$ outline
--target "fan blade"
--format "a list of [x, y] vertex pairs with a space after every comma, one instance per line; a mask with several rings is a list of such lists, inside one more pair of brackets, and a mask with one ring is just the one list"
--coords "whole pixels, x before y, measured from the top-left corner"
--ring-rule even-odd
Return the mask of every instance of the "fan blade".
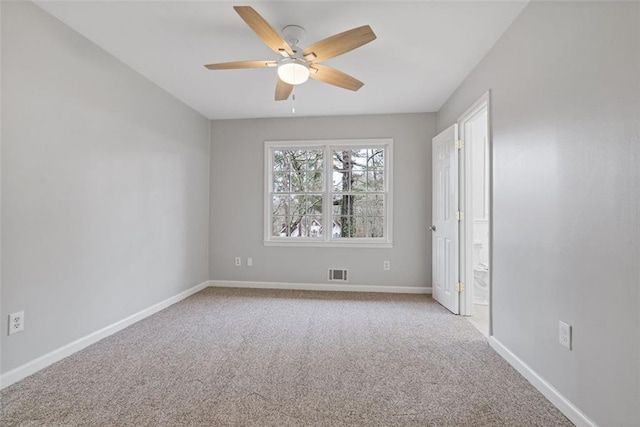
[[223, 63], [211, 64], [205, 65], [206, 68], [210, 70], [238, 69], [256, 68], [271, 67], [276, 67], [278, 62], [269, 60], [263, 61], [240, 61]]
[[319, 81], [353, 91], [359, 90], [364, 84], [364, 83], [345, 73], [330, 67], [312, 63], [310, 77]]
[[321, 62], [326, 60], [353, 50], [376, 39], [376, 36], [368, 25], [352, 29], [317, 42], [303, 50], [303, 55], [309, 62]]
[[293, 51], [286, 41], [270, 26], [266, 20], [251, 7], [247, 6], [234, 6], [234, 9], [247, 24], [263, 41], [267, 46], [277, 53], [281, 53], [281, 50], [283, 50], [293, 57]]
[[278, 77], [277, 82], [275, 94], [275, 99], [276, 101], [287, 100], [293, 90], [294, 86], [286, 83], [281, 80]]

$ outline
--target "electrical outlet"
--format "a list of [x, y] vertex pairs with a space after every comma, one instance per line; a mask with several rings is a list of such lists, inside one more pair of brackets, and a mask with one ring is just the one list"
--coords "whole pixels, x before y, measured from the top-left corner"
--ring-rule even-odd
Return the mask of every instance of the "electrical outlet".
[[559, 342], [564, 346], [570, 350], [572, 349], [571, 340], [572, 342], [572, 329], [571, 325], [569, 325], [559, 320]]
[[390, 270], [390, 261], [384, 261], [383, 264], [383, 270], [388, 271], [386, 270]]
[[241, 257], [235, 257], [235, 265], [236, 267], [240, 267], [242, 264]]
[[246, 265], [250, 267], [253, 266], [253, 261], [251, 257], [248, 257], [247, 259], [247, 263]]
[[9, 335], [10, 335], [24, 331], [24, 310], [19, 312], [13, 313], [9, 315]]

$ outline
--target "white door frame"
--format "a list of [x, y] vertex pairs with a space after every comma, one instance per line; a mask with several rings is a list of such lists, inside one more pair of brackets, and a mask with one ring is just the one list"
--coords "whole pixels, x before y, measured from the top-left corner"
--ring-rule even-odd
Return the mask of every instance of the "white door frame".
[[[457, 120], [460, 139], [465, 140], [464, 128], [466, 123], [485, 107], [487, 112], [487, 133], [489, 180], [488, 184], [489, 214], [488, 223], [489, 235], [489, 336], [492, 336], [493, 289], [493, 181], [493, 153], [491, 117], [490, 91], [487, 91], [465, 112]], [[460, 270], [459, 274], [461, 282], [465, 284], [464, 290], [460, 294], [460, 315], [473, 315], [473, 283], [474, 279], [473, 268], [467, 260], [472, 259], [473, 253], [473, 236], [469, 236], [467, 230], [473, 230], [473, 215], [464, 214], [464, 220], [460, 222]], [[466, 207], [471, 205], [471, 192], [466, 190], [471, 187], [471, 174], [466, 172], [466, 165], [471, 164], [472, 150], [465, 146], [463, 150], [463, 154], [460, 158], [459, 177], [459, 204], [462, 211], [466, 211]]]

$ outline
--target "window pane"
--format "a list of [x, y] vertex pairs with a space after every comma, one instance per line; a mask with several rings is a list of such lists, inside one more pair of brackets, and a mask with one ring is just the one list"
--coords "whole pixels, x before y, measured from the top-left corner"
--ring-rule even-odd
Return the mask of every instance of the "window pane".
[[384, 171], [380, 170], [373, 170], [367, 172], [367, 191], [384, 191]]
[[350, 195], [333, 195], [333, 209], [334, 215], [338, 216], [351, 215], [353, 211], [354, 196]]
[[324, 151], [319, 149], [317, 150], [309, 150], [307, 153], [307, 171], [322, 171], [324, 168]]
[[341, 170], [333, 170], [333, 188], [335, 192], [346, 192], [350, 191], [350, 175], [349, 171]]
[[288, 236], [287, 230], [287, 226], [286, 221], [284, 217], [274, 216], [272, 219], [272, 224], [271, 235], [275, 237]]
[[332, 204], [332, 213], [334, 217], [340, 216], [342, 212], [342, 196], [338, 196], [334, 195], [333, 197]]
[[350, 237], [356, 237], [356, 227], [355, 220], [353, 216], [338, 216], [334, 218], [334, 231], [333, 236], [337, 238]]
[[306, 195], [292, 195], [291, 198], [292, 211], [300, 216], [302, 216], [306, 214], [308, 206], [308, 200]]
[[306, 196], [302, 195], [292, 195], [290, 204], [291, 208], [289, 213], [294, 216], [301, 216], [305, 214], [307, 209], [307, 203]]
[[355, 215], [366, 215], [367, 212], [366, 197], [365, 195], [358, 195], [354, 196], [350, 196], [352, 197], [352, 209], [351, 213]]
[[362, 171], [366, 170], [367, 164], [367, 149], [357, 149], [355, 150], [351, 150], [351, 169], [355, 171]]
[[322, 217], [323, 216], [313, 215], [309, 217], [310, 219], [310, 237], [323, 237]]
[[296, 150], [294, 151], [290, 151], [290, 156], [291, 170], [298, 171], [306, 169], [307, 155], [307, 150]]
[[296, 225], [295, 234], [293, 229], [292, 231], [292, 236], [297, 237], [308, 237], [309, 235], [309, 220], [308, 216], [304, 216], [302, 217], [301, 217]]
[[277, 195], [273, 197], [272, 214], [272, 226], [271, 235], [285, 237], [305, 237], [322, 236], [322, 215], [323, 197], [320, 195], [309, 195], [299, 194], [297, 195]]
[[380, 148], [375, 149], [370, 149], [369, 152], [368, 160], [367, 164], [369, 169], [384, 169], [384, 149]]
[[366, 172], [362, 171], [353, 171], [351, 175], [351, 191], [367, 191], [367, 179]]
[[384, 216], [384, 195], [354, 195], [352, 202], [352, 210], [350, 213], [354, 215], [369, 216]]
[[301, 193], [305, 191], [305, 173], [300, 171], [293, 171], [291, 174], [291, 192]]
[[351, 237], [355, 237], [360, 238], [366, 237], [366, 231], [365, 218], [360, 216], [356, 216], [354, 221], [355, 225], [355, 235]]
[[324, 163], [323, 159], [324, 153], [322, 149], [303, 150], [273, 150], [273, 171], [305, 171], [322, 170], [324, 167]]
[[320, 149], [315, 149], [311, 150], [273, 150], [273, 188], [275, 192], [290, 192], [299, 193], [312, 191], [315, 192], [322, 191], [323, 187], [324, 150]]
[[273, 192], [286, 192], [290, 191], [290, 181], [289, 172], [273, 172]]
[[323, 190], [323, 173], [318, 171], [313, 172], [307, 172], [305, 175], [305, 190], [309, 192], [317, 192]]
[[[347, 167], [345, 167], [345, 160], [343, 156], [343, 151], [338, 151], [334, 150], [333, 152], [332, 150], [332, 157], [333, 169], [342, 170], [347, 169]], [[345, 154], [349, 154], [347, 153], [345, 152]]]
[[383, 195], [367, 195], [367, 211], [366, 216], [384, 216], [385, 212], [385, 204]]
[[384, 237], [383, 233], [384, 227], [384, 217], [368, 217], [366, 219], [367, 233], [367, 237], [374, 238], [380, 238]]
[[367, 165], [367, 149], [336, 149], [332, 151], [332, 160], [334, 169], [349, 170], [358, 170], [362, 171], [366, 169]]
[[275, 195], [277, 196], [273, 196], [272, 203], [272, 216], [288, 216], [290, 213], [290, 196], [286, 195], [281, 196]]
[[287, 155], [288, 151], [273, 150], [273, 165], [274, 171], [286, 171], [290, 170], [289, 160], [289, 156]]
[[379, 238], [384, 237], [384, 228], [385, 196], [382, 194], [367, 194], [364, 191], [360, 194], [334, 194], [332, 198], [332, 236], [335, 238], [349, 237], [356, 238]]
[[291, 231], [290, 236], [293, 237], [322, 237], [322, 216], [305, 215], [290, 223], [289, 226]]
[[323, 200], [322, 196], [314, 195], [309, 195], [311, 196], [306, 196], [304, 201], [305, 205], [305, 214], [322, 214]]

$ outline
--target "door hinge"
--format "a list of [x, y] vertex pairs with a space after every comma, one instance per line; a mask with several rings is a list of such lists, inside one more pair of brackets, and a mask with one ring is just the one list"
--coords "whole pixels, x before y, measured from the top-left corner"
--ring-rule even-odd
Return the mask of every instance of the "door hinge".
[[455, 144], [455, 148], [458, 150], [460, 150], [464, 148], [464, 141], [462, 140], [457, 140]]
[[455, 287], [455, 291], [458, 293], [463, 292], [465, 289], [464, 283], [462, 282], [457, 282]]
[[456, 220], [458, 221], [462, 221], [464, 218], [464, 212], [462, 211], [457, 211], [456, 214]]

